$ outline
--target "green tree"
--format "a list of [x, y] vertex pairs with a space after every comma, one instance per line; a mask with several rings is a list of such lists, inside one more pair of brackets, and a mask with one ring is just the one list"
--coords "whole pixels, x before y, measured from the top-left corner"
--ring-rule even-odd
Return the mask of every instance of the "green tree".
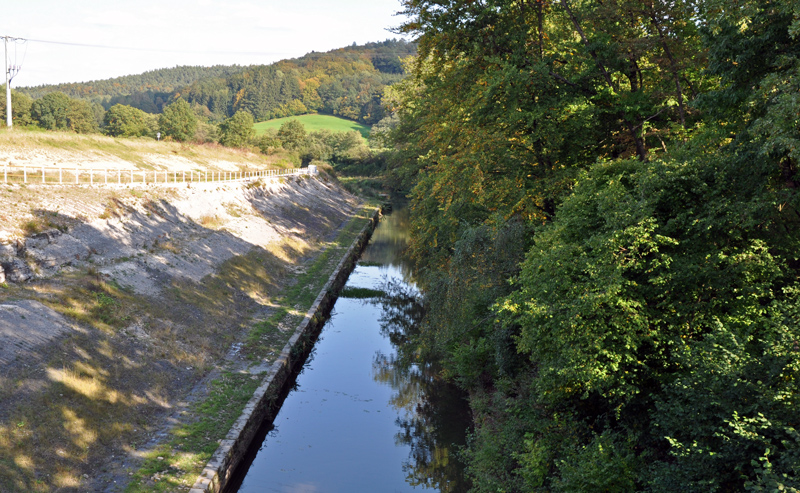
[[277, 136], [281, 140], [283, 147], [289, 150], [299, 150], [305, 143], [307, 134], [304, 125], [296, 119], [291, 119], [282, 124], [278, 130]]
[[281, 141], [277, 134], [278, 133], [277, 129], [269, 128], [261, 135], [255, 139], [255, 144], [263, 154], [270, 154], [281, 147]]
[[[34, 100], [24, 93], [16, 91], [12, 89], [12, 123], [15, 125], [25, 126], [32, 123], [30, 110]], [[4, 96], [0, 98], [0, 118], [5, 122], [6, 114], [6, 99]], [[5, 84], [0, 87], [0, 93], [5, 94]]]
[[31, 106], [31, 117], [34, 122], [41, 127], [50, 130], [64, 130], [68, 128], [68, 120], [67, 115], [70, 109], [71, 104], [71, 100], [66, 94], [59, 92], [54, 92], [46, 95], [41, 98], [34, 101]]
[[255, 135], [254, 122], [253, 116], [248, 112], [243, 110], [239, 110], [230, 118], [226, 120], [219, 125], [219, 129], [220, 133], [219, 142], [224, 145], [230, 147], [243, 147], [249, 144]]
[[144, 111], [125, 105], [118, 104], [113, 106], [105, 113], [104, 120], [104, 129], [105, 133], [112, 136], [127, 137], [131, 137], [152, 136], [150, 128], [148, 124], [148, 116]]
[[[469, 390], [477, 428], [467, 454], [475, 491], [739, 491], [790, 490], [798, 488], [800, 441], [793, 416], [800, 378], [796, 345], [800, 332], [796, 321], [800, 238], [800, 179], [798, 175], [797, 101], [800, 90], [800, 15], [794, 1], [508, 1], [403, 1], [410, 19], [402, 30], [419, 36], [420, 54], [408, 78], [386, 91], [384, 102], [399, 118], [393, 129], [395, 181], [413, 185], [410, 249], [430, 312], [418, 335], [418, 351], [440, 357], [446, 374]], [[342, 83], [319, 87], [324, 100], [348, 95]]]
[[392, 114], [383, 118], [372, 126], [369, 135], [369, 143], [372, 148], [388, 148], [391, 144], [390, 132], [398, 126], [398, 117], [396, 114]]
[[160, 131], [166, 136], [178, 141], [185, 141], [193, 138], [198, 124], [196, 115], [192, 110], [188, 102], [182, 99], [178, 99], [164, 108], [163, 112], [159, 117], [158, 123]]
[[94, 108], [91, 102], [83, 100], [72, 99], [66, 114], [67, 120], [67, 128], [77, 133], [94, 133], [98, 131], [98, 126], [96, 121]]

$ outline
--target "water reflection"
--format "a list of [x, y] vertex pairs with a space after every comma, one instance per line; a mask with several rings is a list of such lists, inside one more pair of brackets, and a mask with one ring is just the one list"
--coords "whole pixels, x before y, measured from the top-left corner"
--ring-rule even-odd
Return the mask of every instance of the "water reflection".
[[[323, 329], [321, 339], [315, 346], [315, 356], [298, 378], [299, 386], [287, 396], [275, 421], [275, 428], [253, 454], [252, 464], [242, 480], [240, 492], [296, 492], [409, 491], [421, 489], [437, 489], [443, 492], [467, 491], [468, 486], [457, 458], [457, 450], [465, 443], [465, 432], [470, 421], [464, 396], [441, 379], [434, 365], [419, 360], [414, 344], [419, 322], [424, 314], [419, 293], [410, 281], [411, 270], [402, 260], [401, 253], [407, 241], [407, 214], [398, 210], [381, 223], [346, 286], [357, 294], [337, 300], [332, 318]], [[382, 295], [376, 298], [360, 299], [371, 292]]]
[[388, 385], [395, 391], [389, 403], [400, 412], [395, 424], [401, 429], [395, 436], [396, 443], [410, 448], [409, 459], [402, 464], [408, 483], [415, 487], [431, 488], [443, 492], [464, 492], [469, 490], [469, 482], [465, 476], [463, 465], [457, 457], [458, 451], [465, 445], [466, 431], [471, 422], [465, 394], [441, 378], [439, 369], [435, 363], [421, 361], [415, 342], [425, 311], [419, 293], [413, 286], [398, 279], [388, 279], [383, 288], [385, 295], [373, 301], [381, 307], [380, 327], [382, 335], [391, 341], [395, 354], [376, 353], [373, 364], [373, 378], [377, 381]]
[[404, 280], [409, 280], [411, 276], [410, 264], [405, 260], [403, 254], [409, 239], [409, 214], [407, 209], [398, 209], [389, 216], [385, 216], [371, 238], [369, 246], [362, 255], [359, 264], [364, 265], [377, 265], [385, 268], [390, 266], [397, 268], [401, 271]]

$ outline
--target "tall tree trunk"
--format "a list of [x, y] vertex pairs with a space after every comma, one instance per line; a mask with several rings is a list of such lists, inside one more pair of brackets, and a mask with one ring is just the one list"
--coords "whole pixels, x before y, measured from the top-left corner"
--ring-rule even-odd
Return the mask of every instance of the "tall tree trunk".
[[679, 117], [682, 126], [686, 127], [684, 102], [680, 80], [680, 74], [677, 64], [668, 44], [661, 25], [656, 14], [654, 4], [650, 2], [650, 19], [658, 33], [660, 42], [669, 61], [676, 89], [679, 109]]

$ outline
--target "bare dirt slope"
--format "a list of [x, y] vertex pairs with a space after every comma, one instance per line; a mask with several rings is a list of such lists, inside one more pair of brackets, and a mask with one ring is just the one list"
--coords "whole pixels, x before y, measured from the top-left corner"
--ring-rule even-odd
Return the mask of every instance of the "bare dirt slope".
[[[205, 382], [233, 359], [244, 361], [239, 353], [251, 327], [274, 312], [284, 291], [335, 236], [338, 229], [359, 209], [359, 200], [342, 189], [325, 175], [227, 185], [207, 184], [173, 188], [124, 188], [0, 185], [0, 419], [0, 491], [121, 491], [141, 460], [143, 451], [156, 446], [169, 428], [185, 418], [190, 403], [204, 400]], [[253, 365], [264, 364], [269, 352], [248, 361]], [[267, 335], [257, 342], [266, 349], [272, 343]], [[273, 345], [282, 348], [279, 329]]]

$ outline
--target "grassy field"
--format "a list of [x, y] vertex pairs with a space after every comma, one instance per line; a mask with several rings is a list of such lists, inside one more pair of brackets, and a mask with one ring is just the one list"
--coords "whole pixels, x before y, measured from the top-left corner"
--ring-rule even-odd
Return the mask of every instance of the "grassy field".
[[307, 131], [316, 131], [324, 129], [332, 131], [347, 131], [354, 130], [360, 132], [364, 138], [368, 137], [370, 131], [370, 127], [359, 123], [329, 115], [313, 114], [304, 115], [275, 119], [257, 123], [254, 125], [257, 135], [263, 134], [267, 129], [272, 128], [277, 129], [285, 122], [291, 119], [295, 119], [303, 123]]
[[265, 155], [253, 150], [234, 149], [211, 143], [205, 144], [158, 141], [148, 138], [118, 138], [96, 134], [81, 135], [70, 132], [28, 130], [23, 128], [8, 130], [3, 126], [0, 130], [0, 166], [56, 167], [88, 169], [115, 168], [141, 170], [195, 171], [261, 169], [294, 167], [299, 164], [284, 152]]

